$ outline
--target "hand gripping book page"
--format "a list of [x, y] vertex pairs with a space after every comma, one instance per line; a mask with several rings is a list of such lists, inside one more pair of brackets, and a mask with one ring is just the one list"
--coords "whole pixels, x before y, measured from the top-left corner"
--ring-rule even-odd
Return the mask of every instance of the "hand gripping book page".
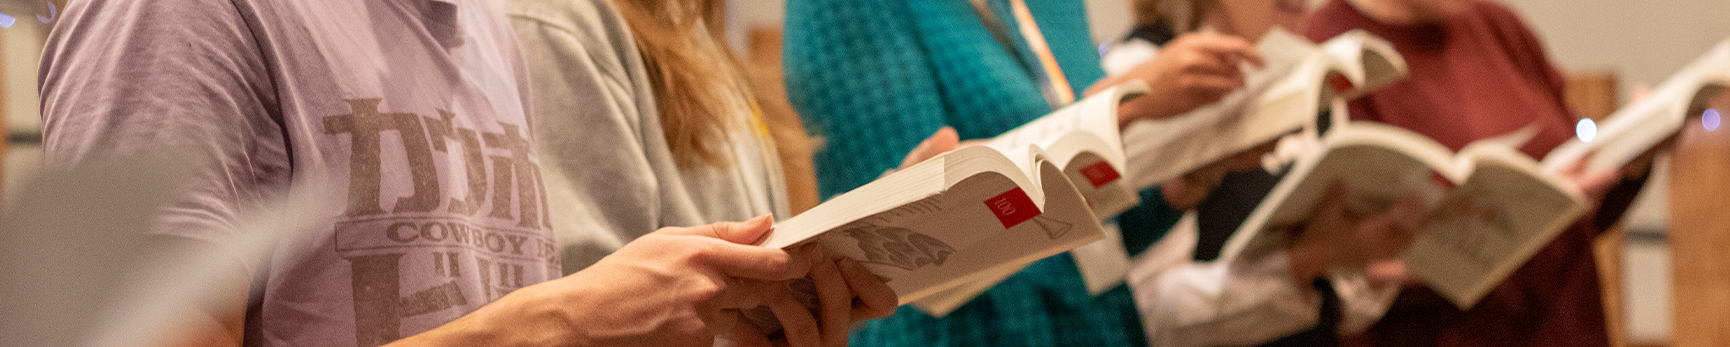
[[1318, 112], [1324, 110], [1335, 96], [1356, 97], [1404, 77], [1407, 65], [1386, 41], [1361, 31], [1353, 31], [1337, 36], [1318, 47], [1304, 38], [1280, 29], [1273, 29], [1258, 42], [1257, 48], [1266, 62], [1265, 67], [1247, 72], [1244, 88], [1228, 95], [1219, 102], [1198, 108], [1184, 115], [1162, 120], [1138, 121], [1123, 131], [1127, 155], [1130, 187], [1140, 189], [1153, 186], [1219, 160], [1313, 125]]
[[1646, 98], [1636, 101], [1606, 117], [1596, 129], [1595, 134], [1589, 141], [1575, 138], [1553, 149], [1542, 161], [1544, 171], [1554, 173], [1589, 155], [1586, 167], [1590, 172], [1606, 172], [1623, 167], [1680, 131], [1688, 119], [1697, 119], [1707, 108], [1705, 103], [1723, 93], [1730, 84], [1730, 38], [1720, 43], [1656, 87]]
[[[1096, 191], [1120, 177], [1108, 163], [1122, 160], [1121, 145], [1115, 145], [1116, 104], [1144, 90], [1133, 85], [1108, 90], [1009, 133], [1006, 138], [988, 145], [961, 148], [898, 171], [832, 199], [800, 215], [780, 222], [762, 245], [779, 248], [795, 247], [806, 242], [820, 242], [832, 251], [857, 259], [878, 275], [883, 276], [905, 304], [1000, 273], [1102, 239], [1100, 217], [1094, 213], [1080, 186]], [[1098, 163], [1107, 163], [1105, 171], [1099, 169]]]
[[1346, 208], [1353, 214], [1366, 216], [1381, 212], [1400, 196], [1416, 191], [1429, 203], [1425, 229], [1402, 256], [1410, 273], [1424, 279], [1428, 285], [1460, 308], [1467, 309], [1586, 211], [1584, 197], [1571, 183], [1541, 172], [1537, 162], [1515, 150], [1535, 133], [1530, 128], [1506, 136], [1473, 142], [1456, 154], [1435, 141], [1411, 131], [1374, 122], [1351, 122], [1329, 132], [1311, 152], [1305, 154], [1227, 243], [1221, 257], [1236, 257], [1258, 238], [1286, 237], [1285, 233], [1297, 232], [1312, 216], [1327, 187], [1334, 182], [1344, 183], [1351, 193]]

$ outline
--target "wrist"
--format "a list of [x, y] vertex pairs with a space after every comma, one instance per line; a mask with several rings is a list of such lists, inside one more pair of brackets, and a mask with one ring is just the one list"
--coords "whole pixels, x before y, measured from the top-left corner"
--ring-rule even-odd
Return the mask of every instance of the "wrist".
[[554, 281], [518, 289], [500, 299], [501, 307], [509, 309], [509, 313], [521, 319], [519, 323], [512, 319], [494, 321], [504, 324], [496, 328], [503, 330], [532, 330], [519, 333], [534, 345], [588, 346], [593, 344], [582, 323], [585, 319], [581, 312], [599, 312], [600, 304], [589, 299], [607, 296], [592, 293], [600, 288], [588, 284], [594, 281]]

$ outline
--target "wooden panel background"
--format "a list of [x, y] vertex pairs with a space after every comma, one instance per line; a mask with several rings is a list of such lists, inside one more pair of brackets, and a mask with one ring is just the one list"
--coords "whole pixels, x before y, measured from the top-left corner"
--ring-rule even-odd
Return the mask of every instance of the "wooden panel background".
[[[1628, 346], [1624, 318], [1625, 314], [1622, 285], [1622, 262], [1625, 243], [1625, 233], [1621, 225], [1605, 232], [1593, 246], [1598, 266], [1608, 333], [1612, 346], [1620, 347]], [[1614, 73], [1599, 71], [1582, 71], [1568, 74], [1566, 100], [1577, 116], [1599, 120], [1612, 113], [1619, 107], [1619, 83]]]
[[[1707, 131], [1699, 121], [1691, 121], [1683, 131], [1672, 163], [1669, 242], [1672, 258], [1674, 317], [1675, 326], [1673, 340], [1674, 346], [1730, 346], [1730, 250], [1730, 213], [1726, 213], [1730, 202], [1730, 148], [1730, 129]], [[1730, 110], [1724, 97], [1713, 105], [1720, 110]]]

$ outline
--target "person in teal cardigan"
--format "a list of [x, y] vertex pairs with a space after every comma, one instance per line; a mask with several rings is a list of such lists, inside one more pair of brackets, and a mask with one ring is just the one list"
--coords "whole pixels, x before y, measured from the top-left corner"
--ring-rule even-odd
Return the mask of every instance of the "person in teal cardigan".
[[[1037, 53], [1022, 36], [1008, 0], [988, 0], [981, 4], [961, 0], [858, 1], [847, 0], [789, 0], [785, 25], [784, 64], [789, 99], [824, 143], [815, 160], [820, 191], [826, 198], [865, 184], [903, 163], [903, 155], [943, 127], [953, 127], [962, 140], [992, 137], [1052, 111], [1055, 102]], [[1130, 291], [1121, 285], [1098, 296], [1089, 295], [1071, 257], [1066, 253], [1038, 261], [941, 319], [910, 307], [901, 307], [892, 317], [863, 324], [852, 336], [853, 346], [1141, 346], [1147, 344]], [[1073, 0], [1025, 0], [1067, 83], [1078, 91], [1105, 77], [1088, 31], [1084, 3]], [[1157, 101], [1162, 106], [1137, 109], [1169, 116], [1215, 100], [1242, 84], [1241, 75], [1231, 78], [1242, 59], [1253, 55], [1245, 42], [1227, 42], [1233, 48], [1209, 51], [1227, 71], [1182, 81], [1150, 81], [1156, 93], [1181, 96]], [[1127, 250], [1134, 254], [1159, 239], [1181, 215], [1156, 188], [1142, 193], [1144, 204], [1119, 217]]]

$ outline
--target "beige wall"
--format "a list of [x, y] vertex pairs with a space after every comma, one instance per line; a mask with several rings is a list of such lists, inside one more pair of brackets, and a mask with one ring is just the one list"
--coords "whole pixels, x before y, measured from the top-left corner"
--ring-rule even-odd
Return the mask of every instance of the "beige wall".
[[1578, 70], [1594, 69], [1618, 72], [1628, 87], [1637, 82], [1656, 84], [1718, 42], [1730, 36], [1730, 1], [1714, 0], [1510, 0], [1505, 2], [1525, 16], [1542, 38], [1553, 59], [1565, 69]]
[[[1657, 83], [1717, 42], [1730, 36], [1730, 0], [1501, 0], [1522, 15], [1540, 36], [1555, 62], [1563, 69], [1572, 71], [1605, 70], [1619, 73], [1627, 89], [1635, 82]], [[1113, 39], [1126, 32], [1131, 20], [1127, 12], [1129, 0], [1087, 0], [1092, 22], [1095, 41]]]

